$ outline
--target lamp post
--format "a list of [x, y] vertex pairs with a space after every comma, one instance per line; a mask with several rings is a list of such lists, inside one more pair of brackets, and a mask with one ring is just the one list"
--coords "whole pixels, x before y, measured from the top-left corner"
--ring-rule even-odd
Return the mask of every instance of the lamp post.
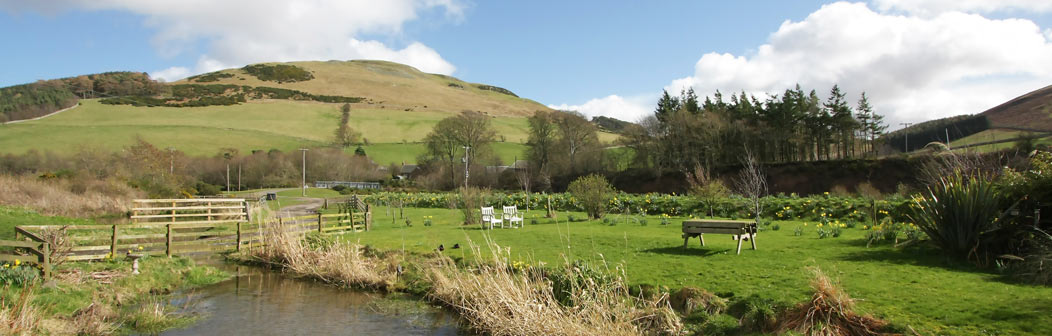
[[305, 167], [305, 155], [308, 150], [309, 149], [305, 149], [301, 148], [302, 156], [302, 170], [301, 191], [301, 196], [306, 197], [305, 192], [306, 188], [305, 179], [306, 172]]
[[908, 132], [905, 132], [906, 131], [904, 130], [914, 124], [912, 123], [900, 123], [900, 125], [903, 125], [904, 135], [905, 133], [905, 144], [904, 153], [908, 153]]
[[465, 150], [465, 155], [463, 159], [463, 161], [465, 165], [465, 176], [464, 187], [466, 188], [468, 187], [469, 169], [469, 152], [471, 147], [469, 146], [462, 146]]

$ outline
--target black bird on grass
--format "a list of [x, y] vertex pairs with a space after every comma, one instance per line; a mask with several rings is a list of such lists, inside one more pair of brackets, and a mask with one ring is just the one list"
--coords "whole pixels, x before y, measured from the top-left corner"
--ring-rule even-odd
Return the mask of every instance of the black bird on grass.
[[444, 251], [444, 247], [441, 243], [438, 247], [438, 251]]
[[460, 247], [458, 243], [455, 243], [453, 247], [451, 248], [455, 249], [459, 249]]

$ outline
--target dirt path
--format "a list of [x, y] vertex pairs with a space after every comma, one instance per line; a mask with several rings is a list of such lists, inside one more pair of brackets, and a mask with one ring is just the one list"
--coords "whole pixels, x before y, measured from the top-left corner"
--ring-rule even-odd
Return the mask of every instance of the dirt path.
[[324, 204], [324, 199], [314, 198], [303, 198], [296, 197], [287, 199], [301, 200], [306, 202], [305, 203], [281, 207], [279, 210], [282, 213], [288, 213], [295, 216], [315, 213], [315, 210], [320, 209]]

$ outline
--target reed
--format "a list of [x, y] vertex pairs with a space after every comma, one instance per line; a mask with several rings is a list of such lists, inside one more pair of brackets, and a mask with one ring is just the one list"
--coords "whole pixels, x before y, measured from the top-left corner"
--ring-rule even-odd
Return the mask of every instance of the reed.
[[[429, 297], [450, 307], [460, 313], [473, 330], [492, 335], [602, 335], [679, 334], [682, 329], [679, 318], [668, 305], [667, 294], [652, 300], [631, 297], [628, 293], [623, 274], [617, 272], [606, 280], [599, 280], [567, 262], [565, 267], [553, 271], [563, 274], [545, 274], [549, 271], [508, 263], [509, 251], [491, 243], [492, 254], [482, 258], [479, 247], [473, 246], [477, 263], [471, 268], [460, 267], [447, 257], [444, 262], [434, 263], [427, 274], [432, 285]], [[553, 289], [553, 277], [577, 279], [558, 292]], [[568, 299], [560, 300], [560, 295], [567, 295]]]

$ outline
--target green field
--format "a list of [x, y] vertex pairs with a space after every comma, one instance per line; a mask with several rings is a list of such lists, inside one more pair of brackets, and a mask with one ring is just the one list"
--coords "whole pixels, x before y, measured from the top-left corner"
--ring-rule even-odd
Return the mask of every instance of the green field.
[[[1014, 130], [998, 129], [990, 129], [959, 139], [950, 142], [952, 148], [956, 148], [962, 146], [978, 143], [1002, 140], [1011, 139], [1015, 139], [1028, 133]], [[980, 152], [988, 152], [1002, 150], [1011, 148], [1015, 146], [1015, 141], [1012, 141], [966, 148], [972, 150]], [[1035, 144], [1052, 145], [1052, 137], [1036, 139]]]
[[[32, 149], [62, 153], [69, 153], [88, 148], [98, 148], [116, 152], [141, 137], [161, 148], [174, 148], [191, 155], [214, 155], [222, 148], [236, 148], [242, 151], [278, 149], [288, 151], [305, 146], [325, 146], [335, 130], [339, 111], [337, 104], [283, 101], [257, 101], [231, 106], [218, 106], [187, 108], [117, 106], [100, 104], [97, 100], [82, 100], [82, 106], [42, 120], [0, 126], [0, 153], [22, 153]], [[453, 114], [444, 112], [365, 109], [353, 109], [351, 123], [371, 145], [364, 146], [368, 155], [379, 164], [414, 162], [424, 149], [419, 142], [438, 121]], [[492, 147], [505, 164], [521, 156], [528, 128], [525, 117], [493, 117], [493, 129], [498, 133], [498, 141]], [[601, 132], [601, 139], [610, 143], [617, 135]], [[499, 141], [502, 134], [505, 142]]]
[[[669, 287], [696, 286], [726, 297], [741, 298], [754, 294], [787, 302], [801, 302], [810, 296], [808, 267], [817, 266], [833, 277], [841, 280], [844, 288], [859, 301], [860, 310], [888, 320], [901, 327], [909, 326], [925, 334], [1022, 334], [1045, 335], [1052, 333], [1052, 288], [1016, 284], [968, 265], [949, 263], [934, 250], [919, 247], [900, 249], [884, 245], [867, 248], [863, 228], [848, 228], [840, 238], [819, 239], [812, 222], [801, 236], [794, 236], [794, 229], [803, 225], [799, 222], [776, 222], [782, 229], [762, 231], [757, 238], [758, 251], [744, 249], [741, 255], [734, 255], [735, 242], [727, 235], [709, 235], [706, 247], [700, 247], [696, 238], [687, 249], [683, 249], [678, 217], [669, 225], [661, 225], [658, 218], [650, 217], [646, 226], [624, 222], [622, 218], [613, 226], [596, 221], [565, 223], [568, 214], [561, 212], [558, 225], [540, 217], [537, 224], [529, 224], [536, 215], [530, 214], [524, 228], [487, 230], [461, 226], [462, 216], [457, 210], [409, 208], [405, 212], [414, 225], [406, 228], [402, 219], [393, 224], [384, 207], [374, 207], [374, 226], [371, 232], [345, 234], [345, 239], [384, 249], [430, 252], [442, 244], [447, 248], [444, 253], [454, 257], [471, 258], [468, 249], [449, 249], [453, 245], [485, 244], [487, 238], [502, 246], [510, 246], [513, 259], [559, 265], [566, 258], [593, 261], [603, 259], [612, 265], [623, 265], [632, 284], [644, 283]], [[422, 226], [424, 216], [434, 216], [434, 226]], [[584, 214], [574, 213], [578, 219]]]

